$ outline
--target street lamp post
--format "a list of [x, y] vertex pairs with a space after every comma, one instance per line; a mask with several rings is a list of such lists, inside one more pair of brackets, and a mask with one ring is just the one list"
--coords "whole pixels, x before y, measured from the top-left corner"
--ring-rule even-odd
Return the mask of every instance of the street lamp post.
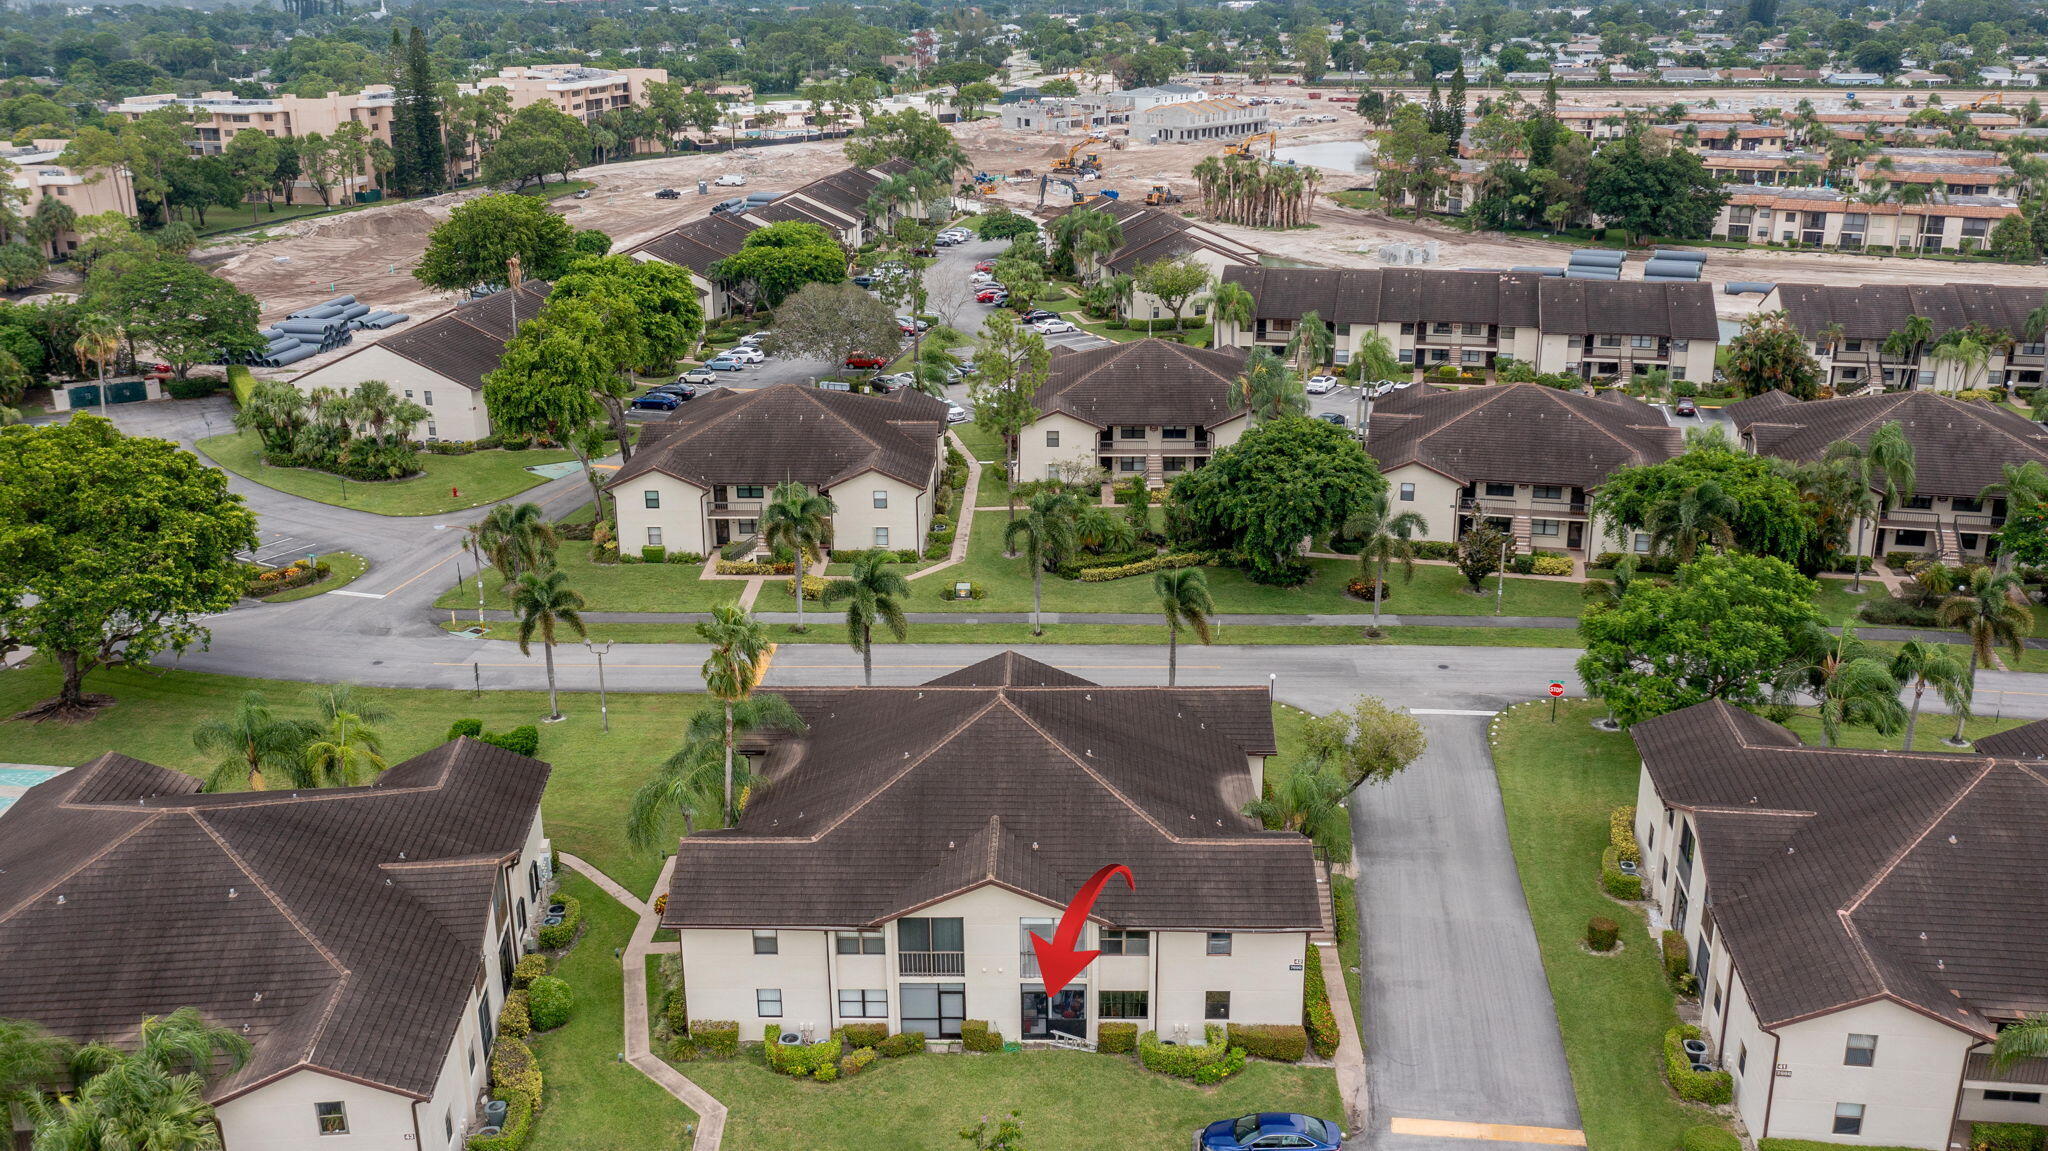
[[602, 730], [608, 733], [609, 729], [607, 696], [606, 697], [603, 659], [615, 641], [605, 641], [601, 648], [587, 638], [583, 641], [587, 649], [596, 657], [598, 669]]

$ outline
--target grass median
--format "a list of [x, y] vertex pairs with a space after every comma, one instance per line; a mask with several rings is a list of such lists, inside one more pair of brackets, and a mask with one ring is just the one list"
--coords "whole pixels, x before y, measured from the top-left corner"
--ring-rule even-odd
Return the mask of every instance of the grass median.
[[225, 470], [278, 491], [328, 504], [392, 516], [425, 516], [478, 507], [501, 500], [549, 481], [525, 468], [575, 459], [573, 454], [564, 450], [485, 450], [462, 455], [419, 454], [421, 473], [405, 479], [373, 482], [346, 480], [331, 473], [310, 469], [273, 467], [263, 461], [260, 441], [254, 432], [245, 431], [215, 436], [197, 441], [201, 453]]

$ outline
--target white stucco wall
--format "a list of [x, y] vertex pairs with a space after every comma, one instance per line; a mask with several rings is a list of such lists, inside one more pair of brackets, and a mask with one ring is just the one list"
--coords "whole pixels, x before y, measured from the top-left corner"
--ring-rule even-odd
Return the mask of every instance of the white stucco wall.
[[416, 440], [471, 441], [489, 436], [491, 428], [482, 393], [373, 344], [289, 380], [300, 391], [309, 393], [317, 386], [345, 390], [371, 380], [385, 381], [399, 395], [427, 408], [431, 418], [414, 429], [411, 438]]
[[[1462, 485], [1447, 476], [1418, 464], [1408, 464], [1386, 472], [1389, 505], [1395, 514], [1414, 512], [1427, 520], [1427, 530], [1417, 538], [1436, 541], [1454, 541], [1457, 537], [1458, 515], [1456, 508]], [[1414, 484], [1413, 500], [1402, 499], [1404, 484]]]
[[[1781, 1027], [1777, 1075], [1769, 1132], [1772, 1137], [1815, 1139], [1857, 1145], [1901, 1146], [1946, 1149], [1964, 1061], [1972, 1041], [1964, 1033], [1891, 1001], [1876, 1001]], [[1870, 1068], [1843, 1064], [1847, 1037], [1852, 1033], [1878, 1036], [1878, 1045]], [[1837, 1103], [1857, 1103], [1866, 1107], [1860, 1136], [1831, 1134]]]
[[[827, 493], [838, 508], [833, 518], [834, 549], [859, 549], [882, 545], [892, 550], [911, 549], [922, 550], [933, 511], [933, 500], [926, 488], [872, 470], [842, 482]], [[886, 545], [878, 544], [874, 533], [878, 527], [889, 531]], [[885, 493], [887, 507], [880, 508], [874, 506], [876, 493]]]
[[[637, 555], [642, 547], [649, 546], [648, 527], [660, 528], [660, 545], [671, 551], [708, 553], [705, 536], [706, 526], [703, 508], [707, 490], [664, 473], [646, 472], [611, 489], [610, 494], [616, 497], [620, 547], [623, 554]], [[659, 508], [647, 508], [645, 492], [657, 492]]]
[[[1050, 466], [1058, 463], [1075, 463], [1092, 466], [1098, 458], [1097, 443], [1099, 428], [1068, 414], [1056, 412], [1042, 415], [1019, 432], [1019, 482], [1027, 482], [1048, 478]], [[1048, 446], [1048, 432], [1057, 433], [1058, 447]]]
[[[364, 1148], [394, 1151], [420, 1146], [414, 1139], [413, 1101], [405, 1096], [311, 1070], [301, 1070], [216, 1108], [226, 1147], [235, 1151], [298, 1151], [307, 1147]], [[316, 1103], [342, 1102], [349, 1133], [321, 1136], [316, 1115]]]

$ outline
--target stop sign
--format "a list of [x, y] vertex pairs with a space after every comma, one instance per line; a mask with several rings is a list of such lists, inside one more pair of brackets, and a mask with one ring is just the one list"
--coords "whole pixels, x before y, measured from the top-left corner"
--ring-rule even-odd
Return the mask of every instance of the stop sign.
[[1562, 697], [1565, 693], [1565, 685], [1557, 682], [1552, 682], [1548, 687], [1548, 694], [1553, 698]]

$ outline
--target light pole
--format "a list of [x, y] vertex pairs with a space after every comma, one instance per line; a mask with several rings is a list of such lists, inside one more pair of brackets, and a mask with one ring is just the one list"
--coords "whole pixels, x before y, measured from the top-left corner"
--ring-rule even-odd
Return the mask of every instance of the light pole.
[[608, 733], [609, 729], [607, 700], [603, 667], [603, 659], [615, 641], [605, 641], [601, 648], [587, 638], [583, 641], [587, 649], [596, 657], [598, 669], [602, 730]]
[[[465, 549], [470, 551], [475, 566], [476, 584], [478, 599], [478, 624], [481, 628], [484, 623], [484, 586], [482, 578], [482, 568], [484, 561], [481, 549], [473, 534], [465, 543]], [[461, 582], [458, 570], [458, 587]]]
[[1498, 618], [1502, 613], [1504, 590], [1504, 580], [1506, 571], [1509, 540], [1505, 532], [1502, 537], [1499, 566], [1497, 572], [1496, 609], [1495, 613]]

